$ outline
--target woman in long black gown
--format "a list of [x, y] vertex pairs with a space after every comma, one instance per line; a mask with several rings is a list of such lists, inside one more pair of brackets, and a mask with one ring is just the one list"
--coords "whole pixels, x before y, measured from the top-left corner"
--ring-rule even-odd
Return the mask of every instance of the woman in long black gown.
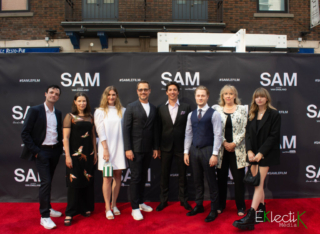
[[83, 93], [76, 93], [72, 106], [72, 112], [67, 114], [64, 120], [63, 126], [64, 146], [66, 157], [66, 180], [68, 189], [67, 200], [66, 216], [64, 224], [70, 227], [73, 216], [80, 214], [86, 217], [88, 217], [94, 209], [94, 189], [93, 184], [94, 165], [97, 161], [95, 131], [93, 117], [92, 118], [88, 97]]

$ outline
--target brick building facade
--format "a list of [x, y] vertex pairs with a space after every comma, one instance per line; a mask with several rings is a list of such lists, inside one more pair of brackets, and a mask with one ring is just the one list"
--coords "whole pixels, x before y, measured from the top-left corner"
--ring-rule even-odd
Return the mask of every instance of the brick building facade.
[[[146, 38], [151, 47], [156, 47], [156, 32], [162, 31], [175, 32], [212, 32], [233, 33], [244, 27], [249, 34], [277, 34], [286, 35], [290, 45], [297, 46], [302, 43], [310, 47], [319, 47], [320, 35], [320, 25], [310, 30], [310, 0], [288, 0], [287, 10], [283, 13], [273, 12], [258, 12], [257, 7], [257, 0], [226, 0], [222, 1], [214, 0], [202, 1], [190, 0], [29, 0], [28, 11], [8, 11], [0, 10], [0, 47], [16, 47], [27, 46], [23, 41], [28, 41], [34, 46], [38, 45], [35, 41], [39, 41], [39, 46], [45, 46], [44, 38], [49, 35], [52, 40], [50, 46], [54, 45], [65, 47], [64, 51], [80, 51], [88, 50], [82, 48], [78, 50], [68, 49], [72, 45], [66, 32], [71, 31], [75, 32], [81, 40], [95, 41], [99, 44], [97, 32], [105, 30], [110, 49], [105, 52], [112, 52], [113, 41], [124, 38], [122, 47], [127, 48], [132, 44], [137, 45], [136, 40], [147, 42], [141, 36]], [[181, 6], [190, 2], [193, 8], [198, 7], [198, 15], [187, 12], [180, 14], [183, 10]], [[90, 14], [90, 10], [84, 11], [85, 6], [96, 8]], [[199, 8], [201, 4], [206, 4], [206, 13]], [[102, 5], [108, 7], [104, 10], [112, 13], [105, 13], [100, 9]], [[52, 35], [46, 30], [56, 30]], [[94, 51], [102, 51], [98, 45]], [[302, 42], [298, 43], [298, 38], [302, 38]], [[81, 33], [83, 26], [86, 31]], [[103, 4], [97, 7], [99, 1]], [[81, 1], [86, 1], [87, 6]], [[154, 48], [149, 51], [156, 51]], [[132, 51], [139, 51], [138, 48]], [[122, 30], [122, 26], [127, 29]]]

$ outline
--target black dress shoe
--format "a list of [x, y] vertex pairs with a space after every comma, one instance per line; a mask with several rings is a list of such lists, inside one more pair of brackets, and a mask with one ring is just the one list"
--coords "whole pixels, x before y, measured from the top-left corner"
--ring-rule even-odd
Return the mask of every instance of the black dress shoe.
[[167, 202], [162, 202], [164, 203], [161, 202], [156, 209], [156, 211], [161, 211], [166, 207], [168, 206]]
[[192, 210], [192, 208], [188, 202], [186, 201], [184, 202], [180, 202], [180, 205], [184, 207], [186, 210]]
[[215, 220], [218, 215], [218, 212], [216, 211], [211, 211], [207, 217], [206, 216], [205, 222], [211, 222]]
[[204, 208], [201, 204], [201, 206], [196, 205], [194, 209], [186, 214], [188, 216], [193, 216], [199, 213], [203, 213], [204, 212]]

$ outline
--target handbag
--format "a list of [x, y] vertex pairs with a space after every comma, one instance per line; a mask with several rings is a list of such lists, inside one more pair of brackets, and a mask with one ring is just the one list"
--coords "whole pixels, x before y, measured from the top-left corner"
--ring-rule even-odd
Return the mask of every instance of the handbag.
[[250, 185], [255, 186], [259, 186], [260, 182], [260, 174], [259, 165], [257, 165], [257, 171], [256, 176], [253, 176], [251, 172], [251, 166], [253, 165], [250, 165], [246, 174], [245, 175], [244, 179], [243, 180], [244, 183]]
[[103, 166], [103, 177], [113, 177], [113, 168], [112, 164], [108, 161], [109, 162], [105, 162]]

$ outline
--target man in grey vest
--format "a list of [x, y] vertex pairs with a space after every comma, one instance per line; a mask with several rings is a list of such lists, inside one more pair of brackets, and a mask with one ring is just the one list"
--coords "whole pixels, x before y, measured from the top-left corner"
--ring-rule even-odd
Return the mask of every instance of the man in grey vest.
[[208, 106], [207, 102], [209, 98], [209, 90], [204, 86], [199, 86], [195, 91], [195, 97], [197, 105], [197, 109], [191, 112], [188, 117], [185, 135], [184, 149], [184, 161], [187, 166], [192, 165], [193, 176], [196, 189], [196, 205], [193, 210], [186, 214], [189, 216], [193, 216], [199, 213], [203, 213], [204, 211], [203, 203], [204, 197], [204, 174], [207, 180], [210, 194], [211, 206], [211, 210], [208, 216], [206, 217], [205, 222], [209, 222], [214, 221], [218, 214], [217, 212], [218, 204], [218, 187], [216, 179], [215, 166], [217, 164], [218, 160], [217, 156], [222, 142], [221, 120], [220, 114]]

